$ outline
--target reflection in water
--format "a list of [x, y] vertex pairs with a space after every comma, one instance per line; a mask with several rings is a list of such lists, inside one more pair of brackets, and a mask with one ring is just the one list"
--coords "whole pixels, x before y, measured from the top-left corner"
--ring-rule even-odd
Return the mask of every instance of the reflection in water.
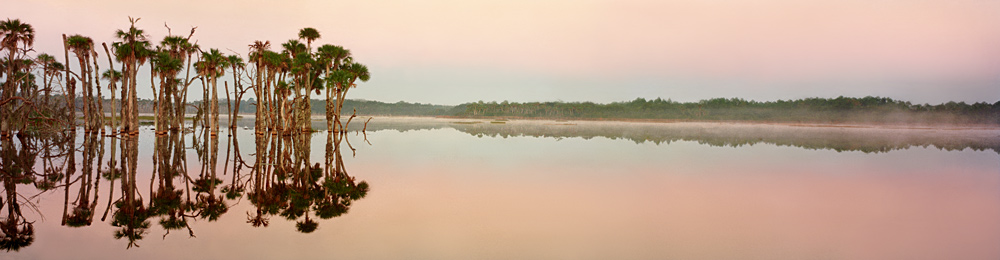
[[121, 142], [122, 154], [122, 167], [120, 180], [121, 182], [122, 196], [116, 200], [114, 204], [115, 210], [112, 216], [111, 225], [119, 228], [114, 234], [115, 239], [120, 239], [124, 238], [128, 239], [128, 248], [135, 246], [137, 241], [142, 239], [150, 225], [148, 220], [150, 217], [150, 212], [144, 204], [138, 189], [136, 172], [137, 174], [137, 168], [138, 138], [134, 136], [127, 136], [122, 138]]
[[506, 121], [502, 124], [493, 123], [489, 120], [463, 120], [391, 118], [373, 121], [367, 127], [368, 131], [392, 130], [402, 132], [418, 130], [451, 128], [475, 136], [507, 137], [524, 136], [556, 138], [581, 138], [588, 139], [600, 137], [616, 140], [627, 140], [637, 143], [667, 144], [678, 141], [692, 141], [711, 146], [736, 147], [758, 144], [769, 144], [810, 149], [828, 149], [838, 151], [858, 151], [868, 153], [878, 153], [914, 147], [934, 147], [944, 150], [962, 150], [968, 148], [979, 151], [988, 149], [1000, 154], [1000, 129], [959, 127], [896, 128], [888, 126], [866, 126], [846, 125], [842, 126], [820, 125], [754, 124], [692, 122], [662, 123], [635, 123], [592, 121], [568, 121], [526, 120]]
[[[81, 175], [74, 177], [72, 172], [66, 173], [71, 176], [65, 180], [68, 182], [73, 178], [73, 182], [80, 183], [78, 191], [76, 195], [76, 199], [68, 202], [70, 189], [69, 182], [64, 187], [67, 195], [62, 220], [62, 224], [67, 226], [74, 227], [89, 226], [93, 221], [94, 213], [96, 209], [98, 197], [100, 164], [103, 159], [103, 142], [98, 142], [98, 135], [94, 133], [86, 133], [83, 142], [83, 165]], [[75, 206], [67, 213], [66, 209], [71, 204]]]
[[[391, 163], [360, 164], [371, 181], [382, 173], [380, 199], [367, 199], [365, 206], [384, 204], [382, 211], [360, 210], [339, 222], [347, 225], [354, 216], [368, 218], [352, 232], [337, 235], [365, 237], [369, 242], [406, 236], [408, 230], [416, 237], [443, 237], [451, 227], [458, 234], [488, 226], [482, 237], [492, 243], [503, 237], [536, 237], [573, 244], [575, 238], [612, 237], [594, 230], [645, 231], [643, 224], [662, 223], [666, 216], [695, 220], [710, 219], [684, 233], [692, 222], [665, 222], [661, 233], [681, 240], [696, 239], [701, 234], [733, 235], [712, 225], [741, 219], [740, 210], [752, 210], [738, 199], [756, 196], [769, 203], [802, 196], [798, 193], [781, 193], [798, 187], [827, 188], [830, 194], [860, 194], [847, 200], [810, 196], [794, 203], [776, 203], [784, 216], [795, 216], [802, 205], [825, 205], [876, 198], [882, 193], [936, 196], [933, 189], [899, 190], [908, 181], [920, 182], [922, 174], [884, 176], [863, 167], [842, 169], [866, 169], [857, 175], [869, 178], [853, 182], [840, 179], [852, 177], [849, 173], [832, 175], [791, 173], [796, 166], [783, 167], [784, 160], [755, 164], [768, 166], [758, 172], [744, 172], [739, 160], [706, 162], [723, 168], [666, 163], [629, 166], [630, 156], [607, 156], [604, 149], [582, 149], [589, 159], [560, 164], [561, 157], [526, 153], [513, 157], [525, 142], [488, 142], [505, 148], [476, 153], [483, 148], [460, 142], [477, 142], [472, 136], [537, 136], [557, 139], [567, 137], [623, 139], [635, 142], [668, 143], [681, 140], [716, 146], [741, 146], [761, 143], [843, 151], [881, 152], [927, 145], [945, 149], [998, 150], [997, 130], [950, 130], [805, 127], [770, 125], [683, 124], [612, 124], [600, 122], [567, 122], [549, 126], [547, 121], [465, 124], [425, 119], [421, 121], [374, 121], [367, 130], [407, 130], [449, 128], [461, 131], [432, 131], [445, 137], [410, 147], [392, 146], [405, 158], [429, 158], [417, 163], [389, 158]], [[319, 145], [325, 136], [299, 135], [212, 135], [199, 129], [192, 133], [159, 135], [152, 138], [80, 136], [72, 132], [17, 137], [0, 141], [0, 179], [3, 183], [0, 249], [19, 250], [34, 243], [36, 229], [41, 243], [59, 238], [45, 237], [53, 226], [62, 230], [101, 230], [102, 237], [116, 237], [107, 241], [126, 248], [156, 241], [222, 234], [276, 230], [314, 232], [329, 219], [344, 215], [358, 199], [364, 198], [370, 186], [349, 175], [340, 151], [354, 148], [343, 133], [326, 134], [324, 147]], [[604, 143], [575, 141], [552, 145], [538, 151], [572, 156], [568, 149], [603, 146], [573, 146], [582, 143]], [[878, 155], [838, 154], [839, 162], [854, 162], [852, 158], [880, 158], [908, 154], [904, 152]], [[447, 207], [415, 203], [425, 195], [448, 199]], [[439, 141], [452, 153], [417, 155]], [[609, 212], [652, 219], [647, 222], [626, 217], [614, 222], [600, 217]], [[926, 201], [899, 199], [873, 207], [877, 213], [882, 205], [921, 204]], [[864, 205], [853, 207], [829, 206], [834, 212], [863, 213]], [[664, 206], [658, 211], [628, 207], [651, 201]], [[496, 164], [523, 168], [483, 167], [482, 158], [496, 157]], [[707, 149], [713, 155], [739, 154], [747, 150]], [[59, 218], [61, 225], [47, 225], [41, 211]], [[34, 202], [57, 202], [51, 211], [38, 210]], [[952, 175], [929, 181], [927, 187], [936, 187]], [[686, 159], [708, 156], [684, 157], [667, 149], [653, 150]], [[661, 169], [708, 174], [664, 174]], [[534, 240], [524, 240], [545, 250], [553, 248]], [[217, 227], [229, 223], [242, 228], [238, 231]], [[788, 153], [766, 159], [797, 153], [796, 149], [772, 149]], [[642, 244], [635, 240], [619, 239], [621, 244]], [[703, 209], [717, 209], [718, 214], [701, 214]], [[621, 227], [606, 223], [630, 223], [636, 225]], [[666, 239], [642, 237], [658, 244]], [[440, 226], [424, 225], [436, 221], [448, 222]], [[436, 163], [443, 157], [459, 162]], [[372, 230], [373, 225], [381, 225], [387, 230]], [[46, 247], [39, 243], [26, 252]], [[597, 173], [616, 173], [613, 179]], [[632, 146], [621, 142], [606, 142], [619, 146]], [[398, 204], [386, 204], [394, 198], [400, 199]], [[456, 186], [452, 181], [471, 181]], [[315, 242], [302, 240], [300, 247]], [[447, 231], [433, 234], [439, 226]]]
[[[17, 191], [17, 184], [31, 183], [34, 178], [32, 167], [37, 154], [31, 154], [34, 149], [19, 149], [12, 139], [5, 138], [0, 143], [0, 156], [2, 156], [0, 164], [0, 172], [5, 192], [2, 206], [6, 208], [6, 215], [0, 222], [0, 230], [3, 234], [0, 238], [0, 248], [7, 250], [18, 250], [23, 247], [29, 246], [34, 240], [34, 230], [33, 223], [24, 218], [22, 208], [23, 201]], [[22, 147], [30, 143], [27, 136], [19, 135], [17, 137]]]
[[259, 163], [254, 166], [248, 196], [256, 211], [248, 215], [247, 223], [255, 227], [267, 226], [271, 216], [279, 216], [291, 221], [296, 221], [297, 230], [304, 233], [314, 232], [319, 224], [309, 216], [313, 215], [324, 220], [339, 216], [347, 212], [352, 202], [364, 197], [369, 189], [366, 181], [356, 182], [344, 169], [339, 147], [344, 135], [333, 133], [327, 135], [327, 151], [323, 168], [317, 163], [312, 166], [309, 160], [311, 135], [276, 136], [268, 135], [258, 135], [256, 141], [256, 153]]
[[[368, 184], [347, 175], [339, 148], [345, 136], [335, 133], [327, 136], [327, 156], [322, 165], [309, 161], [311, 135], [257, 135], [254, 162], [246, 162], [240, 151], [238, 134], [227, 137], [224, 159], [220, 166], [219, 135], [211, 135], [207, 130], [194, 133], [157, 135], [153, 143], [152, 169], [139, 166], [139, 138], [135, 136], [114, 137], [88, 133], [78, 140], [75, 132], [55, 133], [37, 136], [20, 135], [13, 139], [2, 139], [0, 175], [5, 195], [1, 199], [5, 214], [0, 219], [0, 249], [16, 251], [33, 243], [35, 218], [30, 220], [24, 209], [33, 209], [44, 220], [30, 199], [61, 191], [62, 208], [61, 225], [73, 228], [92, 226], [101, 204], [104, 209], [99, 221], [114, 227], [113, 238], [127, 240], [126, 248], [137, 247], [155, 222], [165, 231], [164, 238], [172, 231], [185, 230], [190, 238], [197, 235], [190, 222], [200, 220], [214, 222], [245, 198], [256, 210], [247, 213], [249, 225], [256, 227], [266, 227], [273, 215], [296, 222], [296, 229], [306, 234], [315, 231], [319, 226], [317, 219], [331, 219], [347, 212], [353, 202], [367, 195]], [[197, 158], [197, 165], [189, 168], [188, 157], [193, 154]], [[148, 190], [143, 184], [148, 175]], [[140, 169], [151, 170], [149, 175]], [[82, 162], [77, 162], [77, 156], [81, 156]], [[108, 186], [102, 195], [102, 186]]]

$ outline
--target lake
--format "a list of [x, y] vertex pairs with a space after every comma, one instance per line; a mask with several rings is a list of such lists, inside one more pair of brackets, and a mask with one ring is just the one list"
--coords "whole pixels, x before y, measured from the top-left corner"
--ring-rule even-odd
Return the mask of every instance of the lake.
[[[675, 123], [405, 118], [378, 118], [367, 124], [355, 119], [345, 135], [333, 136], [324, 131], [302, 136], [255, 135], [246, 119], [235, 132], [223, 130], [214, 139], [199, 128], [189, 133], [157, 136], [147, 127], [135, 138], [110, 138], [78, 132], [16, 137], [3, 142], [3, 240], [3, 259], [742, 259], [999, 259], [1000, 247], [1000, 129], [969, 127], [913, 127], [679, 122]], [[318, 120], [313, 127], [326, 129]]]

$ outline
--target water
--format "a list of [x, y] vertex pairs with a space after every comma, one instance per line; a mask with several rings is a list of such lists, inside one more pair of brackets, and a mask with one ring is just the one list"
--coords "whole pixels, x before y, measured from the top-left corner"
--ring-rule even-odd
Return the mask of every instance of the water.
[[[43, 147], [51, 147], [50, 154], [60, 154], [58, 144], [24, 148], [17, 139], [4, 149], [4, 170], [12, 173], [21, 158], [34, 157], [36, 181], [16, 184], [16, 178], [4, 178], [5, 192], [14, 185], [22, 214], [14, 220], [32, 222], [33, 241], [19, 250], [2, 253], [4, 259], [128, 258], [155, 259], [471, 259], [491, 258], [512, 259], [1000, 259], [1000, 130], [977, 128], [816, 127], [763, 124], [559, 122], [375, 118], [362, 134], [357, 120], [341, 142], [321, 131], [308, 137], [269, 137], [258, 144], [252, 130], [238, 129], [234, 140], [224, 131], [214, 140], [199, 130], [182, 136], [158, 137], [143, 130], [135, 141], [95, 137], [89, 142], [82, 132], [75, 136], [77, 167], [66, 190], [66, 178], [57, 178], [52, 189], [42, 192], [34, 185], [43, 179]], [[142, 238], [115, 237], [116, 232], [130, 227], [113, 221], [138, 205], [161, 213], [148, 213]], [[113, 142], [116, 162], [135, 160], [134, 178], [127, 172], [113, 182], [83, 170], [86, 165], [108, 172]], [[95, 213], [91, 224], [76, 228], [62, 225], [64, 206], [69, 214], [79, 207], [82, 193]], [[110, 200], [128, 201], [121, 187], [134, 181], [133, 207], [111, 205], [106, 221], [100, 220]], [[89, 159], [88, 147], [97, 147], [104, 142], [104, 157]], [[3, 220], [9, 220], [9, 196], [4, 196]], [[234, 173], [233, 161], [237, 152], [245, 163]], [[181, 191], [177, 197], [164, 196], [163, 186]], [[301, 171], [307, 166], [319, 166], [314, 177]], [[340, 176], [340, 186], [324, 186], [325, 181]], [[81, 176], [97, 179], [90, 190]], [[236, 182], [242, 192], [226, 198]], [[317, 226], [311, 233], [300, 232], [311, 223]], [[217, 186], [211, 184], [213, 159]], [[58, 166], [65, 156], [51, 156]], [[264, 200], [261, 194], [273, 194], [273, 200]], [[181, 141], [185, 149], [171, 149]]]

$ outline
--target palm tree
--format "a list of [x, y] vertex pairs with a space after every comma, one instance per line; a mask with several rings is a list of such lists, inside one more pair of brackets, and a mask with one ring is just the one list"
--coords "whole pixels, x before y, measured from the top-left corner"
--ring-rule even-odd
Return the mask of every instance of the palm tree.
[[301, 66], [306, 63], [301, 59], [306, 59], [308, 56], [308, 51], [305, 45], [297, 40], [290, 40], [282, 44], [282, 54], [284, 60], [283, 69], [292, 73], [292, 78], [293, 84], [292, 84], [296, 91], [296, 98], [301, 95], [299, 80], [302, 78], [299, 76], [307, 70]]
[[154, 59], [154, 64], [159, 64], [154, 69], [161, 80], [161, 90], [157, 97], [157, 129], [158, 133], [165, 133], [167, 128], [174, 128], [177, 123], [172, 116], [176, 116], [176, 106], [183, 108], [179, 98], [178, 85], [181, 83], [175, 78], [182, 68], [186, 57], [186, 51], [191, 44], [184, 37], [169, 35], [164, 37], [157, 49], [156, 59]]
[[[6, 49], [8, 53], [6, 68], [6, 81], [0, 90], [0, 102], [13, 98], [17, 87], [18, 80], [14, 80], [14, 71], [17, 54], [25, 55], [33, 44], [34, 36], [34, 31], [32, 26], [17, 19], [12, 20], [8, 18], [6, 21], [0, 22], [0, 35], [4, 35], [0, 42], [0, 50]], [[14, 103], [8, 103], [2, 110], [4, 118], [0, 119], [0, 138], [8, 138], [15, 122], [13, 112]]]
[[236, 118], [239, 112], [240, 102], [244, 92], [240, 78], [241, 73], [245, 68], [246, 65], [241, 57], [237, 55], [229, 55], [227, 58], [227, 62], [230, 66], [232, 71], [234, 87], [235, 108], [229, 98], [229, 91], [227, 86], [226, 92], [228, 107], [230, 111], [230, 129], [236, 129]]
[[[8, 49], [8, 55], [7, 62], [8, 62], [6, 75], [12, 75], [13, 73], [14, 66], [10, 65], [16, 60], [15, 55], [19, 53], [26, 53], [29, 47], [33, 45], [34, 35], [33, 27], [29, 24], [23, 23], [18, 19], [11, 20], [9, 18], [5, 21], [0, 22], [0, 35], [4, 35], [0, 42], [0, 50], [4, 49]], [[15, 84], [15, 82], [8, 79], [5, 85]], [[20, 42], [21, 48], [17, 47]]]
[[177, 83], [176, 76], [183, 67], [183, 63], [181, 59], [176, 58], [168, 51], [161, 48], [153, 57], [151, 64], [153, 69], [154, 76], [160, 77], [160, 90], [157, 94], [156, 123], [155, 122], [157, 135], [166, 133], [172, 112], [170, 98], [176, 90]]
[[137, 72], [139, 67], [145, 62], [149, 55], [149, 43], [146, 39], [144, 31], [135, 27], [135, 23], [140, 19], [130, 17], [130, 27], [127, 31], [123, 30], [117, 30], [116, 35], [121, 41], [113, 43], [117, 60], [122, 61], [123, 83], [122, 91], [123, 103], [122, 115], [123, 121], [123, 132], [131, 134], [137, 134], [138, 128], [138, 110], [136, 98]]
[[264, 59], [265, 53], [270, 46], [269, 41], [262, 42], [260, 41], [255, 41], [254, 44], [249, 45], [249, 54], [250, 62], [254, 63], [255, 74], [253, 87], [256, 98], [255, 129], [256, 134], [261, 134], [265, 131], [264, 109], [263, 99], [264, 101], [264, 68], [265, 70]]
[[290, 68], [293, 78], [293, 83], [296, 95], [294, 103], [298, 109], [295, 113], [295, 118], [293, 121], [302, 125], [297, 125], [294, 127], [300, 127], [302, 131], [307, 132], [311, 130], [310, 125], [310, 112], [309, 97], [314, 82], [316, 62], [309, 54], [301, 53], [293, 58]]
[[320, 33], [315, 29], [310, 27], [306, 27], [306, 28], [301, 29], [298, 35], [300, 40], [301, 38], [307, 42], [307, 51], [311, 51], [311, 43], [316, 40], [320, 38]]
[[283, 73], [286, 69], [288, 64], [287, 59], [284, 55], [271, 51], [264, 51], [262, 63], [266, 73], [264, 84], [262, 88], [263, 92], [262, 94], [267, 111], [264, 113], [266, 126], [268, 130], [277, 130], [279, 125], [278, 102], [279, 97], [283, 92], [279, 82], [283, 82]]
[[54, 57], [46, 53], [42, 53], [36, 56], [36, 63], [42, 66], [42, 78], [43, 90], [45, 93], [44, 98], [42, 103], [45, 107], [49, 105], [49, 100], [51, 97], [51, 84], [55, 77], [59, 76], [58, 72], [62, 70], [62, 64], [57, 62]]
[[198, 45], [190, 43], [190, 37], [193, 36], [194, 28], [192, 28], [191, 34], [177, 45], [176, 57], [187, 62], [186, 74], [183, 82], [184, 88], [174, 92], [174, 101], [176, 112], [171, 129], [175, 131], [180, 130], [186, 109], [187, 92], [188, 88], [194, 81], [197, 77], [193, 79], [190, 77], [193, 55], [200, 54]]
[[[370, 74], [366, 66], [347, 59], [347, 60], [342, 69], [337, 71], [331, 75], [331, 79], [328, 79], [328, 87], [335, 87], [336, 95], [336, 105], [334, 108], [334, 122], [337, 126], [335, 133], [345, 131], [341, 125], [340, 118], [342, 111], [342, 107], [345, 101], [348, 90], [357, 86], [355, 83], [358, 79], [366, 83], [370, 78]], [[334, 86], [330, 86], [331, 82]]]
[[282, 44], [283, 52], [286, 55], [290, 57], [294, 57], [300, 54], [307, 52], [306, 46], [297, 40], [289, 40], [285, 43]]
[[114, 68], [110, 68], [104, 71], [101, 75], [102, 79], [109, 81], [109, 87], [111, 94], [111, 121], [112, 133], [117, 128], [116, 121], [116, 115], [114, 109], [115, 103], [115, 97], [114, 92], [116, 84], [121, 81], [122, 77], [122, 73], [113, 69]]
[[[202, 60], [200, 63], [202, 64], [201, 73], [204, 75], [211, 85], [211, 101], [208, 105], [211, 111], [211, 117], [210, 121], [211, 135], [216, 135], [218, 131], [218, 103], [217, 84], [218, 78], [224, 75], [226, 66], [228, 66], [228, 58], [221, 53], [216, 49], [212, 48], [207, 52], [202, 52]], [[203, 100], [203, 102], [208, 101], [207, 95]]]
[[[299, 109], [296, 114], [295, 122], [299, 123], [302, 131], [310, 131], [310, 115], [309, 92], [312, 89], [315, 66], [313, 65], [316, 61], [312, 58], [310, 47], [302, 44], [296, 40], [290, 40], [283, 44], [284, 54], [292, 61], [289, 67], [291, 73], [293, 77], [293, 85], [295, 92], [295, 103]], [[308, 37], [310, 28], [306, 28], [300, 33], [301, 38], [304, 32]], [[318, 32], [312, 29], [315, 34], [315, 38], [303, 37], [309, 41], [318, 37]]]
[[[350, 51], [340, 46], [332, 45], [323, 45], [318, 48], [317, 52], [320, 62], [324, 67], [324, 76], [329, 80], [333, 72], [339, 70], [342, 63], [346, 58], [350, 57]], [[332, 132], [333, 128], [334, 100], [333, 91], [335, 88], [339, 88], [339, 82], [333, 81], [334, 87], [327, 87], [325, 96], [326, 100], [326, 113], [328, 132]]]
[[[310, 91], [316, 81], [315, 77], [317, 76], [315, 72], [319, 68], [309, 68], [304, 74], [305, 78], [302, 83], [304, 88], [306, 88], [302, 102], [303, 105], [300, 112], [302, 121], [302, 131], [311, 131], [311, 110]], [[300, 30], [299, 35], [298, 33], [299, 39], [306, 40], [306, 53], [312, 58], [312, 54], [311, 43], [322, 36], [315, 28], [307, 27]]]
[[94, 104], [93, 89], [92, 69], [90, 65], [91, 54], [94, 53], [93, 48], [93, 41], [91, 38], [79, 35], [72, 35], [67, 40], [68, 48], [77, 56], [80, 66], [80, 72], [78, 76], [83, 92], [83, 101], [84, 105], [83, 109], [86, 125], [85, 131], [91, 132], [100, 126], [96, 124], [96, 105]]

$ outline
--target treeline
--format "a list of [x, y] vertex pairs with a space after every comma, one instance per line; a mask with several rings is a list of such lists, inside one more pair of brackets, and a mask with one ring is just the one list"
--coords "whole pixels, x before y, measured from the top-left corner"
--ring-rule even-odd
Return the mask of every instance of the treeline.
[[534, 102], [524, 103], [500, 102], [481, 102], [461, 104], [452, 109], [451, 113], [456, 116], [481, 117], [569, 118], [590, 119], [640, 119], [752, 121], [842, 123], [947, 124], [1000, 124], [1000, 101], [992, 104], [982, 102], [971, 104], [963, 102], [950, 102], [937, 105], [919, 104], [882, 97], [871, 97], [855, 98], [842, 96], [835, 98], [811, 98], [792, 100], [767, 101], [763, 102], [736, 98], [720, 98], [691, 102], [680, 102], [658, 98], [653, 100], [638, 98], [632, 101], [601, 104], [590, 102]]

